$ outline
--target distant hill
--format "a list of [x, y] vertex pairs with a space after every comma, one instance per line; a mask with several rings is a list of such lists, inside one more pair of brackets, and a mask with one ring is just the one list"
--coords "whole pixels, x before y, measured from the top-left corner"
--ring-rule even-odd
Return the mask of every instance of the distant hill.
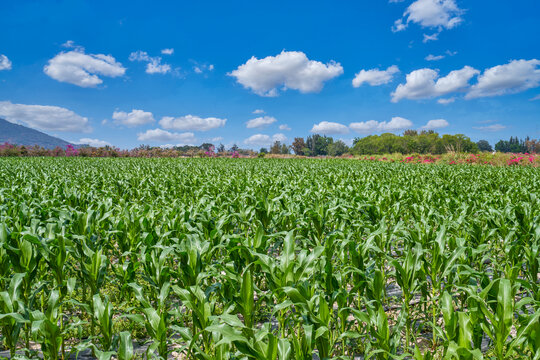
[[38, 145], [44, 148], [52, 149], [58, 146], [65, 149], [70, 143], [59, 138], [51, 136], [39, 131], [20, 125], [12, 123], [0, 118], [0, 144], [7, 142], [14, 145], [18, 145], [31, 146]]

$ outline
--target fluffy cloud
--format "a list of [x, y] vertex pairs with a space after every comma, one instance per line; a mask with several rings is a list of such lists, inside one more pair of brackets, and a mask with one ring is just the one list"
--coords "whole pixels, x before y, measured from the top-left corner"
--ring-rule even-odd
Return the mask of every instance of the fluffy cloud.
[[487, 69], [478, 77], [478, 82], [472, 86], [471, 90], [466, 96], [467, 99], [490, 96], [495, 96], [520, 92], [540, 85], [540, 60], [534, 59], [530, 60], [512, 60], [507, 64], [495, 66]]
[[392, 81], [394, 75], [400, 71], [396, 65], [392, 65], [385, 70], [374, 69], [368, 70], [362, 70], [356, 74], [354, 79], [352, 80], [352, 84], [354, 88], [360, 87], [363, 83], [367, 83], [372, 86], [376, 86], [388, 83]]
[[192, 132], [181, 133], [171, 132], [157, 128], [152, 130], [148, 130], [143, 133], [139, 133], [137, 138], [139, 141], [160, 142], [177, 142], [183, 145], [191, 145], [196, 144], [197, 140]]
[[349, 132], [349, 131], [348, 127], [342, 124], [334, 122], [323, 121], [318, 124], [316, 124], [312, 127], [311, 132], [314, 133], [326, 135], [333, 134], [345, 134]]
[[133, 109], [132, 111], [128, 113], [123, 111], [115, 111], [112, 116], [113, 120], [118, 123], [131, 127], [138, 126], [154, 122], [155, 121], [152, 112], [146, 112], [142, 110]]
[[82, 87], [96, 87], [104, 82], [99, 76], [116, 77], [123, 76], [126, 69], [110, 55], [98, 54], [85, 54], [83, 48], [78, 48], [72, 51], [59, 53], [53, 58], [49, 60], [48, 64], [44, 68], [44, 73], [57, 81], [70, 83]]
[[374, 120], [370, 120], [365, 122], [358, 122], [352, 123], [348, 126], [354, 131], [360, 133], [365, 133], [387, 131], [396, 131], [410, 128], [414, 125], [410, 120], [400, 117], [394, 117], [388, 122], [379, 122]]
[[11, 62], [6, 55], [0, 54], [0, 71], [5, 70], [9, 70], [12, 68], [12, 64]]
[[276, 141], [284, 142], [288, 139], [287, 138], [284, 134], [278, 133], [271, 136], [263, 134], [257, 134], [253, 135], [246, 139], [244, 141], [245, 144], [255, 146], [264, 146], [269, 145]]
[[469, 66], [465, 66], [464, 68], [450, 72], [447, 76], [439, 78], [439, 73], [435, 70], [427, 68], [419, 69], [407, 74], [405, 84], [400, 84], [392, 94], [392, 102], [397, 102], [402, 99], [420, 99], [431, 98], [445, 95], [454, 92], [462, 90], [469, 86], [469, 80], [480, 72]]
[[455, 0], [416, 0], [405, 11], [402, 19], [398, 19], [394, 24], [393, 31], [402, 31], [412, 22], [417, 24], [424, 28], [428, 28], [451, 29], [458, 25], [463, 20], [461, 16], [464, 12], [457, 5]]
[[530, 101], [533, 101], [540, 100], [540, 94], [538, 95], [537, 95], [530, 99]]
[[49, 131], [78, 132], [86, 132], [90, 131], [87, 118], [83, 117], [68, 109], [56, 106], [35, 105], [15, 104], [8, 101], [0, 101], [0, 117], [14, 123], [21, 123], [32, 128]]
[[293, 89], [298, 90], [302, 93], [318, 92], [324, 87], [324, 82], [343, 74], [343, 69], [341, 65], [333, 61], [327, 64], [317, 61], [309, 60], [303, 52], [291, 51], [283, 51], [276, 56], [270, 56], [260, 59], [253, 57], [233, 71], [228, 74], [236, 79], [237, 82], [261, 96], [278, 96], [278, 86], [284, 90], [289, 89]]
[[261, 128], [269, 125], [276, 122], [278, 120], [273, 117], [269, 116], [264, 116], [262, 117], [258, 117], [247, 121], [246, 126], [248, 128]]
[[264, 114], [265, 112], [265, 111], [261, 109], [257, 109], [252, 112], [254, 114]]
[[165, 74], [171, 71], [171, 66], [168, 64], [161, 64], [161, 58], [157, 57], [159, 58], [154, 58], [148, 63], [147, 64], [145, 72], [149, 74]]
[[198, 116], [190, 115], [178, 117], [163, 117], [159, 123], [162, 127], [166, 129], [200, 131], [206, 131], [224, 126], [227, 120], [213, 117], [203, 118]]
[[426, 59], [424, 60], [431, 61], [437, 61], [442, 59], [446, 56], [442, 55], [437, 55], [437, 56], [430, 54], [424, 58]]
[[172, 55], [174, 53], [174, 49], [172, 48], [161, 49], [161, 54], [168, 55]]
[[111, 144], [109, 142], [97, 139], [87, 138], [82, 138], [76, 143], [81, 144], [88, 145], [92, 147], [100, 147], [111, 146]]
[[431, 130], [440, 129], [449, 126], [449, 122], [444, 119], [436, 119], [434, 120], [429, 120], [426, 125], [425, 125], [421, 128], [427, 130]]
[[[145, 72], [149, 74], [165, 74], [171, 71], [171, 66], [168, 64], [161, 64], [162, 57], [153, 57], [149, 56], [147, 52], [139, 50], [130, 54], [129, 59], [131, 61], [145, 62], [147, 63]], [[164, 50], [170, 50], [169, 48]]]
[[494, 132], [499, 131], [506, 129], [506, 126], [499, 124], [492, 124], [494, 125], [481, 126], [477, 127], [473, 127], [473, 129], [490, 132]]
[[279, 130], [286, 131], [290, 131], [291, 129], [288, 125], [284, 124], [283, 124], [279, 126]]

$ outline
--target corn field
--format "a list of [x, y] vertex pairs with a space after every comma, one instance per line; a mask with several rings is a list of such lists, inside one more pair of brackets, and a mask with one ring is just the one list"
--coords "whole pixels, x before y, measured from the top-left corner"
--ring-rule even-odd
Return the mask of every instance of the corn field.
[[320, 359], [540, 359], [540, 170], [533, 167], [501, 167], [466, 165], [428, 165], [360, 162], [352, 160], [214, 159], [8, 158], [0, 160], [0, 350], [9, 358], [69, 359], [85, 352], [96, 358], [125, 360], [142, 358], [295, 360]]

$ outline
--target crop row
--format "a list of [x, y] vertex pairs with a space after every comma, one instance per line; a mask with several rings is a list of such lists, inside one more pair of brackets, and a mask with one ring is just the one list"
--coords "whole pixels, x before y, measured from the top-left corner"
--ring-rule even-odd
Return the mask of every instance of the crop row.
[[[0, 336], [11, 357], [59, 359], [84, 350], [101, 359], [166, 358], [217, 359], [352, 359], [359, 356], [375, 359], [485, 359], [540, 358], [540, 220], [540, 173], [536, 167], [485, 167], [354, 162], [348, 160], [222, 159], [142, 159], [0, 158], [0, 293]], [[136, 347], [145, 342], [144, 353]]]

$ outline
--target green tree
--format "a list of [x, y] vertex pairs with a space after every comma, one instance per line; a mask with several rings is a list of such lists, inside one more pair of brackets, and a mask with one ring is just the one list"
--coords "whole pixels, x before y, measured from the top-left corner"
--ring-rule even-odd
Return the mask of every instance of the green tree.
[[305, 155], [304, 150], [305, 147], [306, 149], [306, 145], [303, 138], [301, 137], [296, 137], [293, 142], [291, 146], [293, 151], [296, 155]]
[[493, 151], [493, 149], [491, 145], [490, 145], [488, 141], [484, 140], [479, 140], [477, 143], [478, 148], [480, 151], [491, 152]]
[[340, 156], [347, 152], [349, 149], [346, 144], [343, 141], [339, 140], [328, 146], [328, 155], [333, 156]]

